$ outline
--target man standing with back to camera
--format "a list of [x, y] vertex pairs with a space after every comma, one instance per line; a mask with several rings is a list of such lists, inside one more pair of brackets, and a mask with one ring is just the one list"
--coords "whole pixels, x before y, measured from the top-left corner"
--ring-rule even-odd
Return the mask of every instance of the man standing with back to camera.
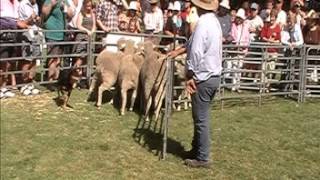
[[[220, 83], [220, 77], [222, 69], [222, 33], [220, 24], [214, 12], [219, 7], [219, 0], [191, 0], [193, 4], [197, 7], [199, 18], [194, 31], [190, 38], [186, 48], [187, 52], [186, 68], [187, 72], [186, 79], [187, 77], [186, 89], [192, 96], [192, 115], [194, 123], [194, 134], [192, 144], [192, 148], [188, 155], [190, 159], [186, 159], [184, 163], [188, 166], [197, 168], [200, 167], [209, 167], [210, 139], [210, 104]], [[185, 48], [179, 49], [170, 53], [169, 56], [174, 57], [184, 52]]]

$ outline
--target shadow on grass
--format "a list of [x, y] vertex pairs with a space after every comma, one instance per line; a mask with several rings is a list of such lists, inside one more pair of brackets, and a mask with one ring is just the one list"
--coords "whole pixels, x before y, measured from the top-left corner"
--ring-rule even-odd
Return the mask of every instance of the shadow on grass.
[[[158, 156], [162, 155], [163, 151], [163, 130], [162, 130], [164, 118], [159, 118], [158, 122], [154, 121], [152, 118], [148, 122], [144, 120], [143, 116], [141, 115], [138, 122], [136, 127], [132, 136], [134, 138], [135, 142], [142, 146], [142, 147], [146, 148], [151, 152]], [[169, 137], [167, 139], [167, 153], [171, 154], [177, 157], [184, 159], [186, 155], [186, 153], [185, 149], [180, 142], [177, 141]]]

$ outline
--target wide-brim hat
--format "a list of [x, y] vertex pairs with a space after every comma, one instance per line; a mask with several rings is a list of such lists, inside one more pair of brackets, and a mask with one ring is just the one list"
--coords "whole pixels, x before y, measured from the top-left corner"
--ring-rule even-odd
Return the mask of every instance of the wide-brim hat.
[[151, 4], [155, 4], [159, 2], [159, 0], [149, 0], [147, 1]]
[[217, 9], [217, 7], [214, 0], [191, 0], [192, 3], [196, 6], [205, 10], [215, 10], [216, 7]]
[[222, 2], [218, 5], [225, 8], [229, 10], [232, 9], [230, 7], [229, 0], [222, 0]]

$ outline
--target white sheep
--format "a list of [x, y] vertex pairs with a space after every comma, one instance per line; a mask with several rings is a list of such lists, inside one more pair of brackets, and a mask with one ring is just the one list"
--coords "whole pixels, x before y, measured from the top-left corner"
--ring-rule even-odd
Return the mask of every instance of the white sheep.
[[131, 99], [130, 112], [131, 110], [132, 112], [135, 101], [137, 94], [138, 84], [139, 80], [139, 76], [140, 70], [144, 61], [143, 50], [142, 46], [140, 44], [136, 52], [133, 51], [135, 50], [133, 41], [128, 40], [125, 50], [127, 53], [121, 60], [121, 64], [119, 73], [118, 82], [121, 89], [121, 106], [120, 115], [124, 115], [127, 102], [127, 94], [128, 90], [133, 90], [132, 96]]
[[155, 114], [157, 120], [162, 102], [161, 100], [164, 98], [164, 93], [166, 77], [165, 78], [166, 64], [166, 56], [158, 52], [154, 51], [154, 45], [150, 42], [145, 42], [144, 48], [145, 52], [145, 60], [142, 66], [140, 74], [140, 80], [142, 84], [143, 94], [144, 116], [147, 121], [148, 119], [150, 110], [152, 106], [156, 109]]

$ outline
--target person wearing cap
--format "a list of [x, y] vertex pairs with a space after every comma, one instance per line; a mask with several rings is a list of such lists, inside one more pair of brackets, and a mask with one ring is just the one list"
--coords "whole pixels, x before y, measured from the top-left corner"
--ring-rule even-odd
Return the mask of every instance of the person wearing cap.
[[162, 10], [158, 7], [158, 0], [149, 0], [149, 2], [151, 6], [151, 11], [147, 12], [145, 12], [143, 21], [145, 26], [145, 33], [150, 34], [160, 34], [163, 30], [163, 26], [164, 22]]
[[223, 43], [228, 43], [232, 41], [232, 37], [230, 36], [232, 23], [231, 20], [231, 16], [229, 14], [230, 9], [229, 0], [221, 0], [223, 1], [219, 4], [219, 8], [217, 13], [217, 17], [220, 23], [222, 29], [223, 37]]
[[131, 1], [129, 5], [127, 17], [128, 17], [128, 27], [127, 32], [136, 33], [140, 33], [141, 31], [141, 27], [140, 25], [142, 22], [141, 18], [138, 16], [137, 12], [138, 8], [137, 3], [136, 1]]
[[170, 3], [169, 2], [168, 13], [168, 19], [166, 24], [164, 28], [164, 33], [165, 35], [174, 36], [174, 34], [180, 35], [178, 31], [181, 26], [182, 22], [182, 20], [180, 16], [180, 3], [177, 1], [175, 1], [174, 4]]
[[253, 41], [258, 41], [260, 36], [259, 36], [263, 26], [264, 26], [264, 24], [262, 18], [258, 15], [259, 9], [259, 5], [256, 3], [252, 3], [250, 7], [250, 11], [251, 11], [249, 18], [248, 16], [249, 22], [248, 20], [249, 24], [250, 40]]
[[121, 0], [101, 0], [97, 7], [96, 12], [97, 20], [97, 24], [100, 29], [106, 32], [114, 32], [119, 30], [118, 25], [119, 27], [119, 17], [118, 15], [119, 11], [119, 7], [121, 7], [123, 3], [122, 2]]
[[195, 29], [188, 42], [187, 48], [186, 71], [187, 69], [186, 79], [187, 77], [186, 88], [187, 92], [191, 94], [192, 100], [192, 115], [194, 123], [194, 134], [192, 144], [192, 150], [190, 151], [189, 158], [185, 160], [185, 164], [190, 167], [209, 167], [210, 141], [210, 107], [211, 107], [210, 103], [214, 96], [220, 84], [220, 77], [222, 70], [222, 34], [220, 24], [214, 12], [218, 9], [219, 4], [219, 0], [191, 0], [197, 9], [199, 15], [199, 19], [196, 24]]
[[260, 15], [260, 17], [264, 20], [262, 21], [266, 21], [269, 16], [271, 11], [273, 8], [274, 4], [273, 0], [267, 0], [265, 3], [265, 9], [261, 10]]
[[[242, 46], [249, 46], [250, 40], [249, 25], [247, 19], [246, 21], [245, 10], [241, 8], [237, 12], [235, 21], [232, 25], [231, 32], [232, 41], [235, 45]], [[249, 48], [241, 47], [239, 50], [244, 53], [238, 53], [236, 60], [228, 61], [227, 62], [228, 67], [237, 71], [241, 70], [243, 67], [243, 59], [246, 54]], [[232, 87], [232, 91], [236, 91], [240, 93], [241, 92], [240, 88], [241, 72], [235, 72], [234, 74], [233, 72], [232, 83], [236, 85]]]

